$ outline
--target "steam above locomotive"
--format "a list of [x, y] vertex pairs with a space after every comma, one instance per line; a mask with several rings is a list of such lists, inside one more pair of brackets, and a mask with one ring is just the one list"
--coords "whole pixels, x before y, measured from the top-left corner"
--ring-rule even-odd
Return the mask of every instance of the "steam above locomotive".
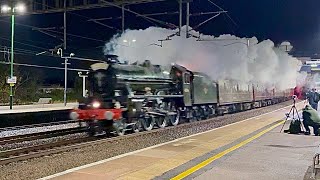
[[211, 80], [206, 74], [199, 72], [193, 72], [180, 65], [174, 64], [167, 67], [152, 64], [147, 60], [141, 64], [136, 63], [132, 64], [122, 64], [117, 60], [116, 56], [109, 56], [106, 61], [92, 64], [89, 74], [89, 94], [87, 98], [79, 101], [79, 109], [73, 110], [70, 117], [85, 123], [90, 135], [96, 135], [114, 133], [120, 135], [124, 135], [126, 131], [138, 132], [141, 130], [151, 131], [155, 126], [162, 128], [170, 125], [175, 126], [183, 119], [190, 122], [210, 118], [211, 116], [251, 109], [277, 103], [288, 99], [290, 95], [290, 90], [279, 92], [275, 90], [271, 92], [267, 92], [256, 84], [242, 84], [234, 81], [220, 80], [216, 82]]

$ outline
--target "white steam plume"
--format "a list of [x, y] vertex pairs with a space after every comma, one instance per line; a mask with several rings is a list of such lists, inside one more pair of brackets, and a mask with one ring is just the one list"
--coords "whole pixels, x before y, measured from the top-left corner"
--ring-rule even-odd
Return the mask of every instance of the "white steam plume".
[[[275, 47], [273, 41], [267, 40], [260, 42], [254, 37], [249, 39], [249, 46], [247, 46], [247, 39], [238, 37], [231, 35], [222, 35], [218, 37], [203, 35], [200, 38], [212, 41], [198, 41], [194, 38], [185, 38], [185, 35], [172, 37], [171, 40], [163, 42], [163, 48], [154, 44], [160, 45], [159, 39], [163, 39], [177, 31], [153, 27], [142, 30], [128, 30], [121, 35], [114, 36], [112, 40], [105, 45], [105, 54], [116, 54], [122, 59], [131, 62], [147, 60], [151, 60], [152, 63], [157, 64], [166, 65], [170, 63], [177, 63], [183, 65], [192, 70], [204, 72], [209, 75], [214, 79], [233, 79], [245, 82], [258, 82], [263, 84], [267, 87], [276, 87], [280, 89], [293, 88], [296, 84], [296, 80], [298, 76], [298, 72], [300, 65], [299, 61], [286, 53]], [[199, 34], [193, 31], [192, 34]]]

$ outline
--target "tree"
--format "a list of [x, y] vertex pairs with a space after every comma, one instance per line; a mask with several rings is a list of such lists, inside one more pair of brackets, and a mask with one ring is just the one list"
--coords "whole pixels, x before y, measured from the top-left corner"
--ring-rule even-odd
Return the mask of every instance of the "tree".
[[8, 102], [9, 100], [9, 86], [6, 82], [6, 80], [9, 75], [9, 70], [8, 66], [4, 65], [0, 65], [0, 104], [3, 104]]
[[[28, 103], [33, 102], [38, 98], [36, 93], [42, 82], [41, 70], [29, 69], [24, 69], [23, 67], [17, 68], [19, 67], [14, 67], [14, 74], [17, 78], [17, 82], [13, 88], [14, 102], [15, 104]], [[6, 80], [10, 75], [10, 67], [6, 65], [0, 65], [0, 103], [2, 104], [6, 103], [6, 105], [9, 101], [10, 86], [7, 84]]]
[[76, 76], [75, 78], [73, 90], [68, 94], [68, 100], [76, 100], [82, 97], [82, 79], [80, 77]]
[[31, 69], [25, 70], [27, 69], [22, 70], [22, 68], [17, 68], [16, 73], [15, 73], [17, 77], [17, 83], [14, 87], [14, 89], [15, 99], [17, 103], [24, 103], [38, 101], [36, 100], [40, 97], [39, 96], [37, 92], [41, 85], [43, 80], [42, 77], [42, 71], [38, 69]]

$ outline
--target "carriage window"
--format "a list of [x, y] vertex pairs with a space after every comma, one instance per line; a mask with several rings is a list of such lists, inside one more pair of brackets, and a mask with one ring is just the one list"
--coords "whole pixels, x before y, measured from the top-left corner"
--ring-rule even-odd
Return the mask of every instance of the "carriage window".
[[186, 84], [190, 84], [190, 74], [185, 73], [184, 76], [184, 83]]

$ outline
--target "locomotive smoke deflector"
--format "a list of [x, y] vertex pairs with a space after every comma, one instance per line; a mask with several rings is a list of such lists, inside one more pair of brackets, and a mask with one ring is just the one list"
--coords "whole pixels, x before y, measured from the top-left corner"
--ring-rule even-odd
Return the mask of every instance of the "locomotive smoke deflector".
[[91, 69], [94, 71], [101, 70], [107, 70], [109, 66], [109, 64], [105, 63], [96, 63], [91, 65]]

